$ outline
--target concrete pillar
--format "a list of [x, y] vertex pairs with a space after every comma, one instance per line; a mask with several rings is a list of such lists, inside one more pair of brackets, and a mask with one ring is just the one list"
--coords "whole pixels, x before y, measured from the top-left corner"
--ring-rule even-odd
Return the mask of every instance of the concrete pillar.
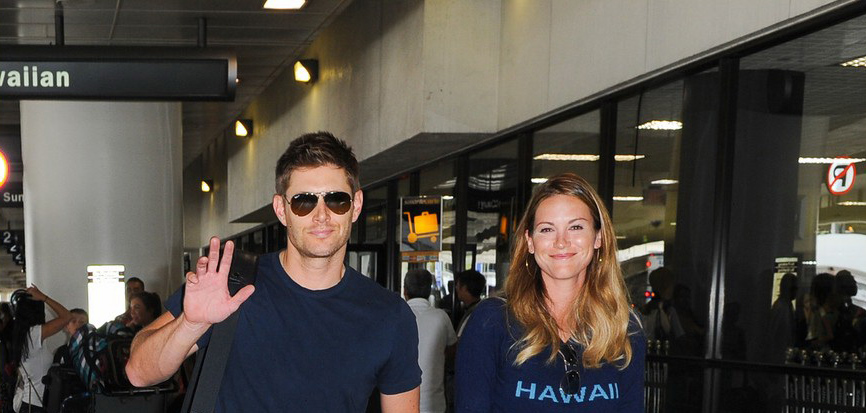
[[87, 266], [97, 264], [125, 264], [127, 277], [137, 276], [145, 282], [147, 291], [158, 292], [162, 299], [182, 282], [182, 131], [181, 103], [126, 102], [78, 102], [24, 101], [20, 104], [23, 171], [27, 280], [69, 308], [78, 307], [87, 308]]

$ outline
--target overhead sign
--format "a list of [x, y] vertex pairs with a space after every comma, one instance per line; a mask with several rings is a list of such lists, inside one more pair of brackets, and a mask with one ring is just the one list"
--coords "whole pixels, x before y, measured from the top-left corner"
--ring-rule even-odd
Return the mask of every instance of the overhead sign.
[[123, 48], [107, 47], [50, 46], [0, 46], [0, 98], [23, 99], [79, 100], [86, 99], [111, 100], [172, 100], [183, 101], [206, 100], [234, 100], [237, 75], [237, 61], [233, 52], [214, 49], [158, 48], [132, 47]]
[[[441, 225], [442, 205], [440, 197], [431, 197], [421, 196], [419, 197], [403, 197], [401, 201], [401, 252], [404, 261], [436, 261], [441, 247]], [[438, 252], [435, 254], [418, 254], [418, 252]]]
[[0, 188], [0, 207], [15, 207], [19, 208], [23, 207], [24, 198], [23, 191], [23, 183], [19, 181], [17, 182], [8, 182]]
[[840, 158], [836, 160], [829, 166], [827, 174], [827, 184], [829, 192], [834, 195], [842, 195], [847, 193], [852, 189], [856, 175], [856, 171], [855, 164], [850, 161], [852, 160], [845, 158]]

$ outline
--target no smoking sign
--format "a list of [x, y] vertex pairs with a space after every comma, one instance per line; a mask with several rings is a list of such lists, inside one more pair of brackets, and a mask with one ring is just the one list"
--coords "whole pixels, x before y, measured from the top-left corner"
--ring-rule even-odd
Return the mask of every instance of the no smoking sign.
[[855, 166], [851, 159], [839, 158], [830, 165], [827, 175], [827, 184], [829, 192], [834, 195], [842, 195], [847, 193], [852, 189], [856, 174]]

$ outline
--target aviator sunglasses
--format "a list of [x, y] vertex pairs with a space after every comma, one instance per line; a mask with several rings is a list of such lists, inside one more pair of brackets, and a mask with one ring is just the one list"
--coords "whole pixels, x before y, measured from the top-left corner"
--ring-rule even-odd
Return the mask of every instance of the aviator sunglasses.
[[290, 199], [283, 195], [286, 199], [290, 206], [291, 211], [297, 216], [302, 217], [307, 215], [314, 210], [318, 203], [319, 197], [323, 198], [326, 206], [333, 212], [339, 215], [343, 215], [351, 209], [352, 201], [352, 196], [348, 193], [340, 191], [332, 191], [330, 192], [312, 192], [300, 193], [293, 195]]
[[560, 387], [561, 391], [567, 394], [577, 394], [580, 389], [580, 379], [578, 359], [576, 352], [572, 346], [568, 343], [564, 343], [560, 346], [559, 353], [564, 361], [565, 372], [560, 382]]

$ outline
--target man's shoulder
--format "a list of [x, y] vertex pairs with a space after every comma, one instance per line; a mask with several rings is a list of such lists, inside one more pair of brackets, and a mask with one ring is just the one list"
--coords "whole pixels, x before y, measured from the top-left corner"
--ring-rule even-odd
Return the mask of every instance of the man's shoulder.
[[408, 306], [402, 298], [396, 293], [385, 288], [370, 278], [365, 276], [353, 268], [347, 266], [345, 277], [349, 278], [349, 284], [350, 288], [345, 291], [349, 294], [364, 303], [370, 303], [385, 304], [390, 307], [402, 304]]

